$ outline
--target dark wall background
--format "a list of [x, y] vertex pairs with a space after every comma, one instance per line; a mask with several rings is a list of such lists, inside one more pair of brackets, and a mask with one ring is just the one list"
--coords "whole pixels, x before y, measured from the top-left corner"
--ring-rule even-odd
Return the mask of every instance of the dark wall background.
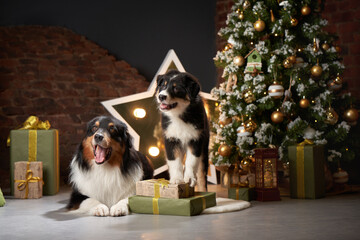
[[24, 0], [0, 0], [0, 25], [4, 26], [23, 25], [35, 25], [58, 26], [66, 27], [96, 43], [107, 50], [119, 60], [124, 60], [137, 69], [148, 81], [152, 80], [169, 49], [174, 49], [185, 69], [198, 77], [202, 85], [202, 90], [208, 92], [216, 85], [216, 70], [212, 59], [215, 55], [215, 28], [214, 24], [216, 0], [158, 0], [154, 1], [142, 0], [138, 1], [82, 0], [71, 1], [67, 0], [58, 1], [34, 0], [30, 1]]

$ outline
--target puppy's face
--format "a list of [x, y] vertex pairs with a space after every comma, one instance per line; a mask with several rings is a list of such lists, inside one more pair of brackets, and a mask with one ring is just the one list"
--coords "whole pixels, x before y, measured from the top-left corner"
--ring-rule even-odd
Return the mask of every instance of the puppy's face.
[[94, 159], [96, 164], [100, 165], [108, 161], [112, 164], [121, 164], [122, 158], [126, 147], [130, 147], [130, 137], [127, 131], [126, 125], [118, 120], [114, 118], [105, 116], [101, 116], [93, 119], [88, 123], [86, 136], [83, 141], [83, 148], [84, 158], [90, 161]]
[[165, 112], [177, 112], [181, 113], [191, 102], [196, 99], [200, 90], [200, 86], [196, 78], [187, 73], [182, 73], [176, 70], [172, 70], [167, 73], [163, 75], [158, 75], [157, 81], [156, 98], [159, 106], [160, 111]]

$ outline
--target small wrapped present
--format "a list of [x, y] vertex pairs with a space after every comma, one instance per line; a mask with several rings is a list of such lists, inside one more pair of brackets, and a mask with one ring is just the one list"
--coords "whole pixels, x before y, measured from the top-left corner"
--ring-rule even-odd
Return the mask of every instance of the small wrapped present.
[[185, 198], [189, 197], [194, 196], [194, 188], [189, 186], [189, 184], [170, 184], [168, 180], [164, 179], [149, 179], [151, 180], [146, 180], [137, 182], [136, 185], [136, 195], [145, 196], [147, 196], [159, 198], [174, 198], [176, 199], [181, 198]]
[[324, 146], [318, 145], [314, 145], [311, 140], [306, 140], [298, 145], [290, 146], [288, 147], [288, 151], [290, 170], [290, 196], [293, 198], [304, 198], [313, 199], [320, 198], [325, 196], [325, 180], [324, 165], [325, 161], [324, 154]]
[[9, 140], [10, 142], [10, 177], [12, 196], [14, 193], [14, 163], [20, 161], [31, 161], [29, 162], [37, 161], [43, 163], [43, 178], [44, 182], [43, 191], [43, 195], [55, 195], [59, 190], [59, 151], [58, 130], [54, 129], [49, 129], [51, 125], [47, 122], [40, 122], [35, 116], [31, 116], [26, 121], [21, 129], [11, 131]]
[[208, 192], [195, 192], [195, 196], [188, 198], [173, 199], [167, 198], [155, 198], [143, 196], [133, 196], [129, 198], [129, 207], [131, 211], [135, 213], [152, 214], [168, 215], [189, 216], [198, 215], [206, 208], [216, 206], [216, 194]]
[[43, 179], [42, 181], [43, 173], [42, 162], [28, 162], [23, 161], [19, 162], [15, 162], [14, 173], [15, 180], [14, 181], [14, 198], [30, 199], [41, 198], [43, 194]]
[[254, 188], [250, 188], [244, 187], [238, 188], [229, 188], [228, 191], [228, 198], [239, 200], [249, 201], [256, 200], [256, 193]]
[[2, 192], [0, 187], [0, 207], [3, 207], [4, 206], [6, 202]]

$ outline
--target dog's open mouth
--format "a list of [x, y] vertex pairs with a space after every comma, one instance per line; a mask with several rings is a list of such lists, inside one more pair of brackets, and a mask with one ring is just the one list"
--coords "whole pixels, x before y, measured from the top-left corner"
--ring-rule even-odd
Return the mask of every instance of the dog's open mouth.
[[160, 106], [160, 110], [170, 110], [176, 107], [177, 106], [177, 102], [171, 104], [161, 103]]
[[95, 161], [97, 164], [101, 164], [103, 163], [110, 158], [112, 153], [112, 149], [111, 147], [107, 148], [104, 148], [99, 145], [95, 145], [94, 150]]

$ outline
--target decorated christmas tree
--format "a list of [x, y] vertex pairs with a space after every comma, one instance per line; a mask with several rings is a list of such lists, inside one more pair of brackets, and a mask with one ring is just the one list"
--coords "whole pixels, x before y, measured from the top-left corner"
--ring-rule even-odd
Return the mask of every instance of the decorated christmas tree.
[[321, 17], [323, 1], [313, 0], [289, 0], [285, 1], [271, 0], [258, 1], [252, 0], [237, 0], [233, 5], [226, 22], [226, 26], [217, 33], [228, 42], [222, 51], [218, 51], [214, 59], [217, 66], [223, 69], [224, 82], [212, 90], [212, 94], [219, 100], [219, 119], [213, 123], [215, 135], [211, 153], [211, 160], [216, 165], [227, 165], [236, 163], [253, 155], [256, 147], [278, 147], [279, 157], [285, 164], [288, 160], [287, 147], [301, 142], [306, 139], [311, 140], [314, 144], [325, 145], [327, 161], [337, 170], [342, 161], [351, 161], [355, 158], [354, 148], [355, 140], [352, 129], [358, 121], [358, 110], [353, 106], [354, 100], [346, 90], [346, 86], [341, 77], [346, 69], [342, 63], [340, 47], [336, 45], [337, 36], [322, 30], [329, 23]]

